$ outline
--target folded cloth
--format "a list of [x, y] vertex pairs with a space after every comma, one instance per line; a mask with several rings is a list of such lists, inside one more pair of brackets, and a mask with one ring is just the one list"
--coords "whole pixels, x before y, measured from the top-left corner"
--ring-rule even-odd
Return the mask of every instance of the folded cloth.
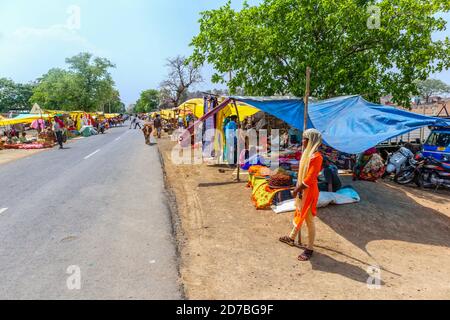
[[[340, 205], [353, 203], [360, 202], [360, 197], [356, 190], [350, 186], [346, 186], [334, 193], [330, 192], [320, 192], [317, 207], [322, 208], [332, 204]], [[291, 212], [296, 210], [295, 203], [295, 199], [291, 199], [286, 201], [282, 202], [275, 206], [271, 207], [273, 211], [277, 214], [287, 212]]]
[[274, 189], [270, 188], [267, 181], [263, 182], [261, 182], [258, 186], [253, 189], [251, 198], [253, 203], [258, 210], [260, 210], [270, 208], [273, 202], [274, 197], [279, 193], [285, 190], [290, 190], [290, 188]]

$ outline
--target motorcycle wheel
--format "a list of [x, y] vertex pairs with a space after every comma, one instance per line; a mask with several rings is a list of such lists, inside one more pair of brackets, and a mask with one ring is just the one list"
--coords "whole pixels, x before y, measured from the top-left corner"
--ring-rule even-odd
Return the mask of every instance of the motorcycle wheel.
[[417, 186], [417, 187], [422, 188], [424, 187], [424, 182], [423, 177], [421, 173], [420, 173], [415, 176], [414, 181]]
[[394, 182], [395, 182], [401, 185], [405, 185], [410, 183], [414, 181], [415, 177], [414, 171], [405, 171], [401, 172], [397, 175], [394, 178]]

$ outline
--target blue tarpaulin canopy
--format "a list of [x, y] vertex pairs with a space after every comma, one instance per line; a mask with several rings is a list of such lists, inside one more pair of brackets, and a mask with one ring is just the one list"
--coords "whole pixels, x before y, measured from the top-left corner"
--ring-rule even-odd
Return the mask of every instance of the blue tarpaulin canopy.
[[[389, 139], [426, 126], [450, 126], [450, 120], [422, 115], [398, 109], [393, 107], [376, 104], [368, 102], [360, 96], [345, 96], [311, 103], [308, 112], [308, 128], [315, 128], [321, 132], [326, 144], [340, 151], [352, 154], [362, 152], [380, 143]], [[284, 121], [295, 128], [303, 130], [304, 104], [303, 99], [279, 98], [247, 97], [231, 97], [234, 99], [255, 107]]]

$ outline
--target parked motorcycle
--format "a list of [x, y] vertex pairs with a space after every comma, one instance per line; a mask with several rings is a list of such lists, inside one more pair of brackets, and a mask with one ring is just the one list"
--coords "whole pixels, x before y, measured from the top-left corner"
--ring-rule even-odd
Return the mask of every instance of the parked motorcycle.
[[420, 187], [424, 187], [428, 188], [435, 187], [436, 189], [440, 187], [445, 187], [450, 188], [450, 163], [442, 162], [432, 157], [428, 157], [419, 163], [417, 173], [416, 184]]
[[413, 157], [407, 159], [407, 160], [402, 167], [398, 174], [395, 175], [394, 181], [399, 184], [404, 185], [405, 185], [417, 180], [419, 170], [419, 166], [421, 162], [420, 160], [417, 160]]
[[415, 182], [418, 187], [433, 188], [445, 187], [450, 188], [450, 163], [444, 163], [432, 157], [423, 157], [419, 155], [414, 159], [410, 160], [407, 166], [398, 174], [396, 182], [403, 185], [413, 182]]
[[399, 175], [404, 169], [410, 165], [409, 161], [415, 157], [412, 151], [402, 146], [399, 150], [392, 154], [389, 154], [388, 158], [386, 162], [387, 163], [386, 170], [384, 176], [385, 177], [389, 175], [394, 174], [394, 181], [397, 181]]

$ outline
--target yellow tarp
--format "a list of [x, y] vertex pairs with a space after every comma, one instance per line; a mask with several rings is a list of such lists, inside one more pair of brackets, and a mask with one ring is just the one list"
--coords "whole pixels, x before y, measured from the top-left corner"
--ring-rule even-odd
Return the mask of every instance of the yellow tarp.
[[195, 98], [197, 99], [192, 99], [187, 101], [180, 105], [177, 109], [181, 111], [186, 113], [190, 113], [194, 114], [195, 117], [200, 118], [204, 115], [204, 100], [200, 98]]
[[51, 118], [51, 115], [47, 114], [41, 115], [28, 114], [30, 115], [19, 115], [18, 117], [14, 118], [6, 118], [0, 119], [0, 126], [9, 126], [19, 124], [26, 124], [31, 123], [36, 120], [41, 118], [46, 119]]
[[[204, 114], [204, 99], [199, 98], [189, 100], [182, 104], [177, 108], [178, 110], [193, 113], [197, 118], [201, 118]], [[238, 102], [237, 104], [239, 112], [239, 116], [241, 121], [250, 116], [256, 114], [259, 110], [246, 104]], [[220, 112], [222, 112], [225, 114], [225, 117], [236, 114], [235, 109], [233, 104], [230, 104]]]
[[[239, 115], [239, 120], [242, 121], [248, 117], [253, 115], [259, 112], [260, 110], [256, 108], [250, 106], [243, 103], [236, 103], [238, 109]], [[230, 103], [223, 109], [218, 113], [221, 114], [222, 120], [228, 117], [233, 115], [237, 115], [236, 110], [234, 104]]]
[[118, 117], [121, 115], [119, 114], [106, 114], [104, 115], [105, 117], [106, 118], [108, 119]]
[[[217, 113], [216, 120], [216, 127], [220, 134], [217, 134], [214, 138], [214, 146], [215, 150], [221, 150], [225, 144], [225, 136], [223, 130], [223, 123], [224, 119], [228, 117], [233, 115], [237, 115], [236, 108], [234, 104], [230, 103], [223, 109]], [[235, 102], [239, 113], [239, 120], [242, 121], [247, 118], [259, 112], [260, 110], [243, 103]]]
[[161, 115], [161, 118], [168, 120], [175, 118], [176, 115], [174, 110], [168, 109], [162, 109], [164, 110], [160, 110], [159, 114]]

